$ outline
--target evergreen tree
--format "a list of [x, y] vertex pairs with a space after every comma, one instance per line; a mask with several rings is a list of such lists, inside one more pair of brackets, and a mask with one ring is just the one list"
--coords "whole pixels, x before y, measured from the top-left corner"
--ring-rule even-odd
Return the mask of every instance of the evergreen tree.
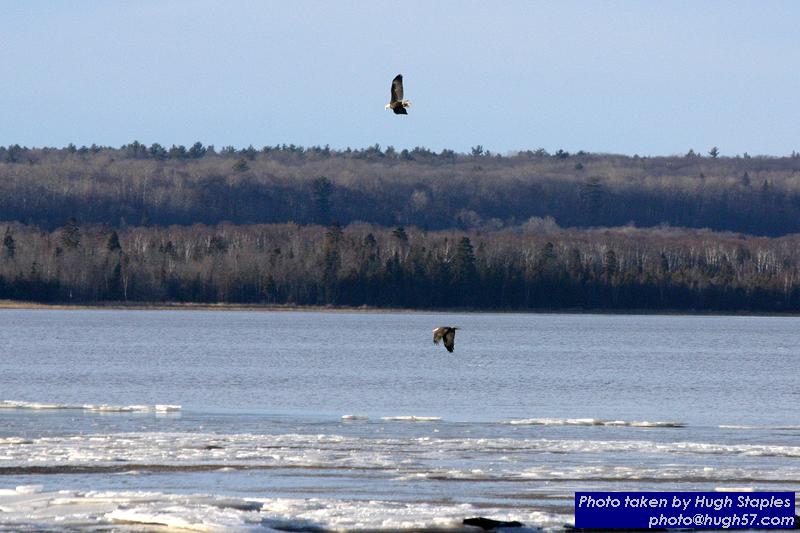
[[213, 235], [208, 242], [207, 249], [207, 253], [213, 255], [217, 255], [222, 254], [226, 252], [228, 246], [226, 241], [222, 235]]
[[392, 232], [393, 237], [402, 242], [407, 242], [408, 240], [408, 236], [403, 226], [397, 226]]
[[476, 260], [473, 247], [468, 237], [463, 237], [459, 242], [454, 256], [452, 273], [456, 287], [462, 291], [459, 295], [462, 304], [466, 304], [471, 300], [469, 292], [474, 289], [477, 282], [477, 273]]
[[80, 234], [80, 230], [77, 221], [74, 217], [70, 217], [65, 225], [61, 228], [60, 235], [61, 243], [67, 248], [78, 248], [81, 239]]
[[6, 227], [5, 234], [3, 240], [4, 254], [9, 258], [14, 258], [16, 250], [16, 244], [11, 232], [10, 227]]
[[12, 163], [17, 163], [22, 162], [23, 156], [27, 152], [27, 148], [23, 148], [18, 143], [13, 145], [9, 145], [6, 151], [6, 161]]
[[333, 221], [327, 230], [325, 235], [326, 237], [326, 244], [338, 245], [341, 240], [343, 236], [343, 232], [341, 226], [338, 221]]
[[108, 282], [108, 299], [113, 300], [123, 300], [123, 291], [122, 268], [121, 263], [118, 262], [114, 268]]
[[168, 157], [172, 159], [184, 159], [188, 157], [188, 152], [185, 147], [186, 146], [180, 145], [172, 145], [168, 152]]
[[556, 257], [555, 249], [553, 243], [548, 241], [542, 247], [540, 251], [541, 259], [543, 263], [548, 263], [554, 261]]
[[599, 177], [590, 177], [581, 185], [580, 194], [580, 198], [581, 204], [588, 214], [590, 224], [597, 224], [602, 218], [602, 212], [605, 202], [605, 190]]
[[138, 159], [147, 157], [148, 153], [148, 149], [142, 144], [135, 140], [129, 144], [122, 147], [125, 151], [127, 157], [132, 158]]
[[751, 181], [748, 172], [745, 171], [740, 181], [743, 187], [748, 188], [750, 188], [751, 184]]
[[322, 279], [323, 298], [321, 303], [336, 303], [337, 299], [337, 293], [338, 277], [341, 264], [341, 257], [339, 246], [343, 236], [341, 228], [337, 222], [333, 222], [326, 232], [325, 237], [325, 244], [323, 252]]
[[665, 254], [662, 252], [660, 255], [660, 271], [662, 275], [665, 275], [669, 273], [669, 262]]
[[168, 156], [168, 152], [164, 147], [157, 143], [153, 143], [148, 150], [150, 156], [157, 160], [165, 160]]
[[255, 158], [258, 152], [252, 145], [250, 145], [246, 148], [241, 150], [239, 153], [247, 159], [251, 161], [255, 160]]
[[543, 275], [550, 275], [555, 268], [556, 264], [556, 256], [554, 244], [548, 241], [541, 247], [537, 267], [538, 272]]
[[109, 237], [106, 246], [107, 250], [111, 252], [121, 251], [121, 246], [117, 232], [114, 230]]
[[203, 158], [206, 154], [207, 150], [201, 142], [197, 142], [191, 146], [188, 152], [189, 157], [195, 159]]
[[314, 221], [321, 225], [327, 225], [331, 223], [332, 209], [332, 203], [331, 198], [333, 191], [333, 185], [327, 177], [321, 176], [313, 181], [312, 188], [312, 199], [314, 207]]
[[618, 261], [615, 252], [610, 249], [604, 254], [604, 267], [606, 276], [610, 279], [612, 277], [617, 273], [618, 269]]

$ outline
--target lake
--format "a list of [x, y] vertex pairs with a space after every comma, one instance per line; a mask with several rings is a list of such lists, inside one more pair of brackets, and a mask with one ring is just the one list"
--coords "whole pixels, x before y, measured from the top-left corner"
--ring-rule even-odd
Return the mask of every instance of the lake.
[[[248, 531], [339, 529], [459, 528], [463, 518], [478, 516], [520, 521], [533, 528], [557, 530], [572, 522], [575, 490], [800, 490], [800, 372], [797, 317], [675, 316], [245, 311], [36, 310], [0, 309], [0, 529], [142, 531], [156, 524], [193, 529]], [[431, 329], [440, 325], [459, 325], [453, 355], [432, 344]]]

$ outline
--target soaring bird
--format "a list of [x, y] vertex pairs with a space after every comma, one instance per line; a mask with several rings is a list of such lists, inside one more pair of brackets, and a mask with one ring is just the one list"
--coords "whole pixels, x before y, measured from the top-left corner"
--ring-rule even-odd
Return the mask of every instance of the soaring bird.
[[434, 344], [438, 344], [440, 340], [444, 339], [444, 345], [448, 352], [454, 352], [454, 339], [456, 330], [460, 328], [456, 327], [448, 327], [444, 326], [433, 329], [433, 340]]
[[399, 74], [392, 80], [391, 91], [391, 96], [390, 103], [385, 106], [385, 109], [391, 109], [396, 114], [408, 114], [405, 108], [410, 107], [411, 105], [410, 101], [403, 99], [403, 78], [401, 74]]

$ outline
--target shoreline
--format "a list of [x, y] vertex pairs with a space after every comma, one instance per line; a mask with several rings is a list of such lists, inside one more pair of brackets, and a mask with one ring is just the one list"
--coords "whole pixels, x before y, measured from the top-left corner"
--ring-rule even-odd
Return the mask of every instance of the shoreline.
[[680, 310], [670, 309], [661, 310], [643, 309], [583, 309], [579, 308], [527, 309], [501, 309], [451, 308], [430, 309], [426, 308], [394, 308], [359, 306], [325, 306], [282, 304], [195, 303], [187, 302], [100, 302], [75, 304], [34, 302], [15, 300], [0, 300], [0, 310], [123, 310], [146, 311], [243, 311], [266, 312], [325, 312], [348, 313], [394, 313], [457, 314], [519, 314], [542, 315], [625, 315], [648, 316], [741, 316], [764, 317], [800, 317], [800, 313], [783, 312], [723, 311]]

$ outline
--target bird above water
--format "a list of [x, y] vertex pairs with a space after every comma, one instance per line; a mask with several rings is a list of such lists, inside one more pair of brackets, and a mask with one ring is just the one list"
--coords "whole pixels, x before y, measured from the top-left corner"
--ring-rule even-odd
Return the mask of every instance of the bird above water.
[[438, 344], [440, 340], [444, 340], [444, 345], [448, 352], [454, 352], [454, 341], [455, 333], [458, 327], [448, 327], [444, 326], [433, 329], [433, 340], [434, 344]]
[[391, 109], [396, 114], [408, 114], [406, 108], [411, 106], [410, 101], [403, 99], [404, 92], [403, 87], [403, 78], [401, 74], [399, 74], [393, 79], [390, 91], [391, 91], [390, 103], [385, 106], [385, 109]]

